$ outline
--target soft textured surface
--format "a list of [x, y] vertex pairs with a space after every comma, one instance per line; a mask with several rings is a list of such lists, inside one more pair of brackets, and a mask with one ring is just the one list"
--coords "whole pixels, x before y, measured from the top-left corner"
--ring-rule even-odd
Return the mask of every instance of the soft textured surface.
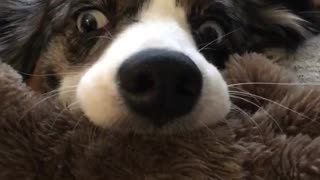
[[[283, 179], [290, 180], [301, 179], [305, 180], [310, 179], [320, 179], [320, 126], [319, 122], [320, 100], [320, 92], [317, 88], [313, 88], [291, 85], [296, 79], [294, 75], [267, 61], [263, 57], [249, 56], [239, 63], [232, 63], [228, 70], [227, 77], [230, 84], [235, 84], [244, 83], [247, 85], [237, 86], [232, 86], [230, 91], [240, 91], [234, 101], [234, 104], [244, 110], [246, 114], [235, 116], [235, 120], [227, 119], [235, 132], [237, 141], [245, 147], [249, 152], [245, 158], [246, 162], [242, 165], [250, 173], [250, 179]], [[250, 82], [261, 82], [252, 84]], [[249, 58], [252, 60], [250, 64]], [[260, 59], [259, 63], [256, 62]]]
[[[232, 60], [228, 66], [225, 76], [229, 83], [235, 109], [226, 120], [207, 128], [175, 135], [147, 135], [125, 134], [95, 127], [81, 116], [77, 117], [68, 113], [65, 109], [49, 99], [44, 102], [42, 95], [36, 94], [23, 84], [20, 77], [10, 68], [4, 64], [0, 64], [0, 180], [32, 180], [36, 179], [47, 180], [113, 180], [117, 179], [124, 180], [128, 179], [139, 180], [238, 180], [242, 179], [255, 180], [298, 180], [320, 179], [320, 126], [319, 122], [320, 102], [320, 94], [318, 90], [305, 87], [284, 85], [294, 81], [294, 76], [275, 65], [265, 58], [256, 54], [252, 54]], [[252, 82], [260, 83], [253, 85]]]
[[280, 64], [292, 71], [296, 73], [300, 81], [300, 82], [307, 83], [320, 83], [320, 36], [317, 36], [304, 43], [298, 50], [296, 53], [288, 57], [285, 57], [280, 60], [279, 63]]

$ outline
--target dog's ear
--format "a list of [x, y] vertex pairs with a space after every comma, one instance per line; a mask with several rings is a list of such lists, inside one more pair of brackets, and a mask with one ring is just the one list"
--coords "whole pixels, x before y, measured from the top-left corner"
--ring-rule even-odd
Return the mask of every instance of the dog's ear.
[[45, 15], [46, 4], [45, 1], [37, 0], [32, 0], [28, 1], [22, 0], [3, 0], [0, 4], [0, 56], [7, 62], [12, 65], [19, 70], [29, 73], [33, 67], [35, 62], [34, 62], [42, 48], [42, 43], [45, 43], [45, 33], [42, 32], [42, 21]]
[[32, 73], [34, 67], [43, 49], [45, 48], [49, 38], [52, 33], [55, 22], [53, 21], [60, 21], [64, 18], [62, 13], [58, 13], [65, 8], [64, 11], [69, 7], [71, 1], [65, 0], [1, 0], [0, 7], [0, 55], [5, 61], [13, 66], [18, 70], [25, 74]]
[[290, 9], [298, 12], [310, 10], [310, 9], [314, 8], [314, 2], [319, 0], [265, 0], [274, 4], [276, 4], [281, 5]]
[[251, 39], [247, 48], [251, 51], [258, 51], [262, 49], [275, 48], [283, 48], [289, 50], [295, 50], [302, 42], [318, 33], [320, 29], [319, 22], [320, 18], [316, 18], [319, 14], [313, 15], [306, 13], [307, 12], [313, 11], [313, 0], [247, 0], [245, 1], [238, 1], [236, 5], [240, 7], [242, 13], [241, 15], [245, 20], [244, 33], [245, 39]]
[[298, 16], [308, 21], [313, 27], [315, 32], [318, 33], [320, 29], [320, 0], [267, 0], [275, 4], [282, 6], [288, 9], [294, 13]]

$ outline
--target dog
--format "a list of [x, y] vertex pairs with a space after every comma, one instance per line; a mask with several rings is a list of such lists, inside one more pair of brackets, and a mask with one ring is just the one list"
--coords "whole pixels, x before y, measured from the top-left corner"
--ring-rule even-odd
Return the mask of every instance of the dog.
[[319, 16], [315, 11], [315, 3], [310, 0], [162, 0], [99, 0], [95, 1], [85, 0], [3, 0], [0, 4], [0, 56], [20, 70], [25, 77], [33, 77], [29, 82], [36, 89], [42, 92], [58, 91], [61, 102], [73, 109], [78, 109], [86, 115], [91, 122], [100, 127], [141, 132], [178, 132], [211, 125], [224, 119], [232, 107], [227, 86], [221, 73], [230, 55], [248, 52], [266, 52], [277, 49], [291, 54], [302, 42], [318, 33], [319, 27]]

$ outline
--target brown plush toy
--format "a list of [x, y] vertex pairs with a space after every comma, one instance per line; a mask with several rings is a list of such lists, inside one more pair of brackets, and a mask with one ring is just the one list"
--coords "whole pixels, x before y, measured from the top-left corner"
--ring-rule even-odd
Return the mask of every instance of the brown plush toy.
[[242, 179], [255, 180], [298, 180], [320, 179], [320, 126], [319, 122], [320, 102], [320, 92], [314, 88], [294, 85], [293, 76], [272, 64], [265, 57], [255, 54], [249, 54], [242, 57], [235, 57], [228, 66], [225, 76], [230, 85], [230, 93], [233, 98], [235, 110], [223, 121], [210, 127], [182, 134], [170, 135], [151, 135], [125, 134], [105, 129], [100, 129], [89, 123], [84, 117], [72, 115], [57, 103], [52, 100], [43, 100], [44, 96], [35, 93], [22, 83], [21, 77], [7, 65], [0, 63], [0, 180], [154, 180], [238, 180]]

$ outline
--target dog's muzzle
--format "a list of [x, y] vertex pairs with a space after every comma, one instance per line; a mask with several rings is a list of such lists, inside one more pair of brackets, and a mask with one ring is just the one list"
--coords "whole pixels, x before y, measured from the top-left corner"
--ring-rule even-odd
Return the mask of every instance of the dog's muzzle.
[[199, 69], [193, 61], [187, 56], [180, 52], [163, 49], [147, 49], [133, 55], [124, 61], [119, 70], [117, 78], [118, 78], [118, 87], [122, 98], [130, 110], [138, 115], [143, 117], [157, 127], [161, 127], [168, 124], [177, 118], [186, 115], [190, 113], [200, 97], [203, 83], [202, 75]]

